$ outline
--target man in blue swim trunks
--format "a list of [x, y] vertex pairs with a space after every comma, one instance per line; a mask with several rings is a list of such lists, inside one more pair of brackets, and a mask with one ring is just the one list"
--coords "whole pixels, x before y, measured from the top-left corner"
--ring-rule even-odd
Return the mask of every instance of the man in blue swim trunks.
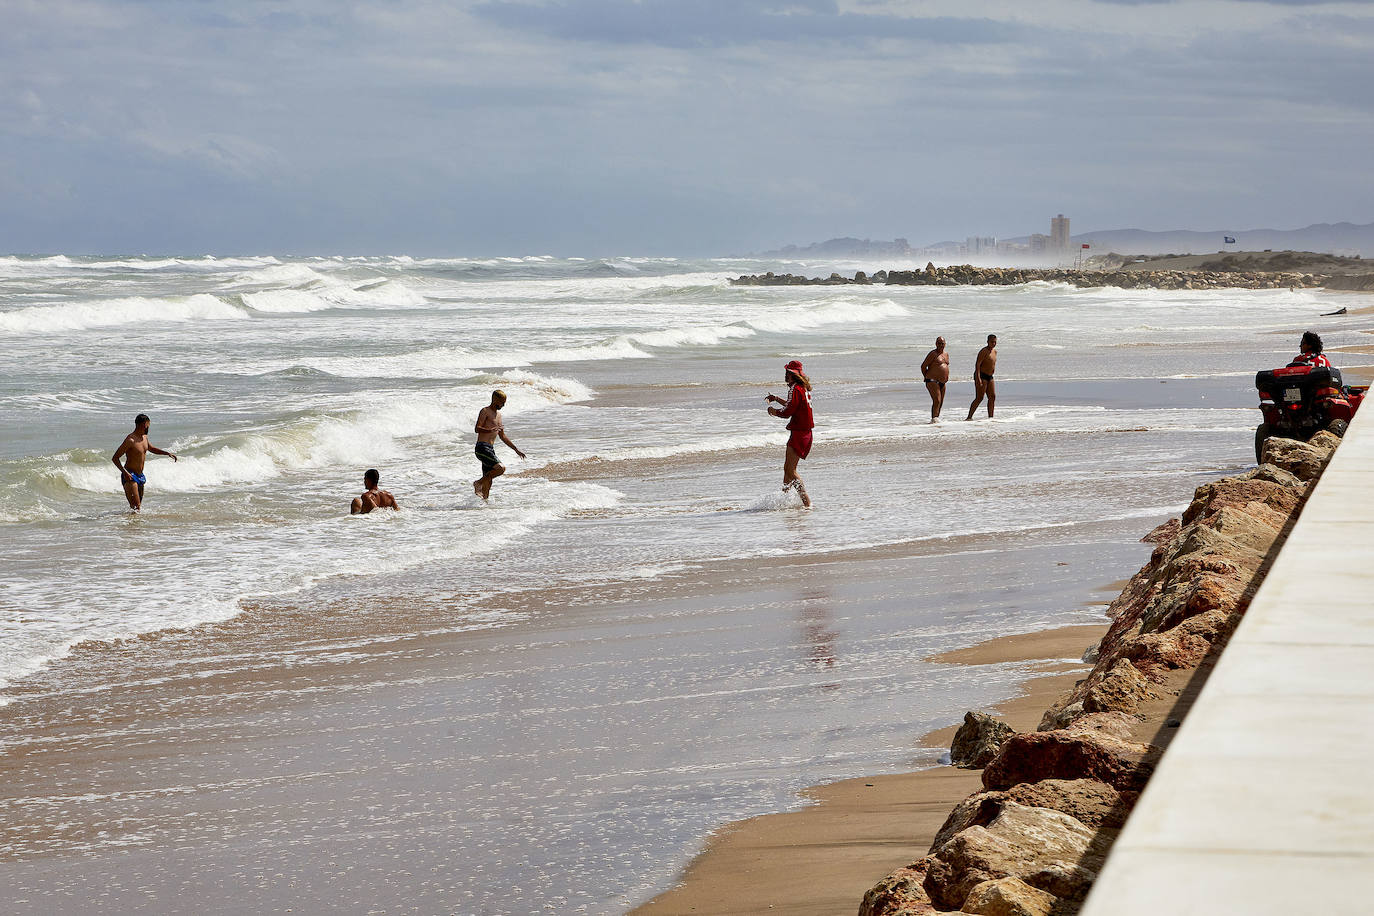
[[482, 466], [483, 476], [473, 482], [474, 493], [484, 500], [489, 498], [492, 482], [506, 470], [497, 457], [494, 448], [495, 441], [498, 437], [522, 459], [527, 456], [506, 436], [500, 411], [508, 399], [503, 391], [497, 390], [492, 393], [491, 404], [480, 411], [475, 426], [475, 432], [478, 437], [474, 452]]
[[131, 510], [136, 513], [140, 511], [146, 480], [144, 472], [148, 452], [171, 457], [176, 463], [177, 457], [174, 453], [152, 446], [148, 438], [150, 419], [146, 414], [139, 414], [135, 419], [135, 429], [124, 440], [112, 457], [112, 461], [120, 471], [122, 485]]

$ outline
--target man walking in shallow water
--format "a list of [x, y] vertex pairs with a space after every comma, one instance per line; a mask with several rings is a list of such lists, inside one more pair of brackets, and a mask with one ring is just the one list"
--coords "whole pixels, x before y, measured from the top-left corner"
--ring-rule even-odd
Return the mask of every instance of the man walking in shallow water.
[[995, 334], [988, 334], [987, 345], [980, 350], [975, 360], [973, 376], [976, 397], [970, 407], [966, 420], [972, 420], [979, 405], [986, 395], [987, 401], [987, 416], [993, 418], [996, 397], [995, 374], [997, 359], [997, 338]]
[[498, 437], [522, 459], [527, 456], [506, 436], [500, 411], [507, 401], [506, 393], [498, 389], [492, 393], [491, 404], [480, 411], [474, 428], [478, 438], [474, 451], [483, 469], [483, 476], [473, 482], [474, 493], [486, 501], [489, 497], [492, 483], [495, 478], [505, 473], [506, 469], [496, 456], [494, 444]]
[[112, 461], [120, 471], [122, 486], [131, 510], [136, 513], [140, 512], [146, 478], [144, 471], [147, 453], [151, 452], [158, 455], [169, 456], [175, 463], [178, 459], [174, 453], [152, 446], [148, 438], [150, 419], [146, 414], [139, 414], [135, 419], [135, 430], [127, 436], [112, 457]]
[[949, 358], [944, 337], [938, 336], [935, 342], [935, 348], [928, 353], [920, 367], [925, 385], [932, 399], [931, 422], [936, 422], [940, 415], [950, 372]]

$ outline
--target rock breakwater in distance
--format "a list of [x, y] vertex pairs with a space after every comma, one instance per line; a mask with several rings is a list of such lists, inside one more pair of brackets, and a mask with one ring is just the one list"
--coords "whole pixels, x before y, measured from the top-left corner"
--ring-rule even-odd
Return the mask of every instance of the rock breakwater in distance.
[[1149, 560], [1110, 605], [1111, 628], [1087, 657], [1096, 659], [1091, 672], [1045, 713], [1037, 732], [1017, 733], [987, 715], [969, 715], [955, 740], [965, 765], [987, 759], [982, 776], [983, 788], [955, 806], [926, 854], [869, 889], [859, 909], [860, 916], [918, 916], [937, 913], [1016, 914], [1023, 916], [1067, 916], [1077, 912], [1179, 720], [1158, 714], [1162, 700], [1183, 715], [1179, 694], [1194, 695], [1251, 601], [1271, 560], [1340, 439], [1324, 431], [1307, 444], [1287, 439], [1269, 439], [1257, 469], [1200, 486], [1187, 510], [1142, 538], [1156, 545]]
[[1058, 268], [1014, 268], [959, 265], [938, 268], [929, 263], [925, 270], [879, 270], [871, 276], [860, 270], [851, 278], [834, 272], [825, 278], [768, 272], [763, 274], [741, 276], [730, 280], [731, 285], [756, 286], [850, 285], [883, 285], [942, 286], [982, 285], [1010, 286], [1034, 282], [1064, 283], [1081, 288], [1105, 287], [1167, 289], [1212, 289], [1235, 288], [1257, 289], [1325, 287], [1336, 281], [1347, 282], [1352, 278], [1333, 278], [1327, 275], [1284, 271], [1174, 270], [1109, 270]]

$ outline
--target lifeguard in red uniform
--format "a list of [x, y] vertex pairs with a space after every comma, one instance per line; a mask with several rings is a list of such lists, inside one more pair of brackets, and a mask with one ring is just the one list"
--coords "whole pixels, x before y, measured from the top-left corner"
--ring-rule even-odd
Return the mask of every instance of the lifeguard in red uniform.
[[785, 365], [784, 378], [789, 387], [789, 397], [785, 400], [769, 393], [765, 400], [785, 406], [780, 407], [768, 406], [769, 415], [789, 419], [787, 426], [790, 432], [785, 455], [783, 479], [783, 491], [794, 487], [798, 492], [804, 507], [810, 508], [811, 502], [802, 480], [797, 471], [798, 461], [806, 458], [811, 449], [814, 424], [811, 397], [812, 384], [803, 371], [803, 364], [798, 360], [792, 360]]

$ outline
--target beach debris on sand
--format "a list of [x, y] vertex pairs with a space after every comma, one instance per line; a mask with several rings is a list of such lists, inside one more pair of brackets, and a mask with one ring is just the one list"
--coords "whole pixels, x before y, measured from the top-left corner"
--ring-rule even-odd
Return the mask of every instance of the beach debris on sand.
[[[912, 916], [951, 912], [1027, 916], [1069, 916], [1079, 910], [1120, 829], [1163, 752], [1159, 745], [1133, 740], [1145, 703], [1178, 694], [1180, 678], [1215, 660], [1257, 591], [1265, 569], [1340, 440], [1323, 432], [1306, 444], [1286, 439], [1268, 440], [1261, 465], [1248, 472], [1201, 485], [1181, 518], [1161, 525], [1141, 540], [1155, 544], [1149, 562], [1136, 573], [1107, 611], [1114, 621], [1098, 645], [1093, 670], [1045, 713], [1037, 732], [1004, 734], [973, 712], [966, 716], [962, 746], [977, 747], [997, 734], [997, 749], [982, 771], [983, 789], [956, 805], [926, 855], [887, 876], [866, 892], [859, 916]], [[1153, 740], [1165, 743], [1180, 712], [1170, 716]]]

